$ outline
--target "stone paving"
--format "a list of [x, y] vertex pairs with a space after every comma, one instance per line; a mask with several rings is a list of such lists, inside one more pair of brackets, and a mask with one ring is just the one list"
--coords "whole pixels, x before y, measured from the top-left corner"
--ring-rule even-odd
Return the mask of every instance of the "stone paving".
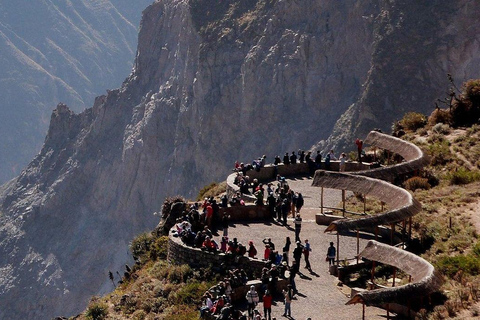
[[[336, 244], [336, 234], [324, 234], [325, 226], [315, 224], [315, 214], [320, 212], [320, 188], [311, 187], [311, 179], [301, 179], [289, 180], [290, 187], [295, 191], [301, 192], [305, 198], [305, 205], [301, 212], [303, 221], [300, 239], [309, 239], [312, 249], [310, 257], [312, 272], [304, 268], [305, 264], [302, 256], [300, 269], [304, 276], [295, 278], [299, 293], [292, 302], [292, 319], [299, 319], [306, 320], [309, 316], [312, 320], [333, 319], [344, 320], [362, 319], [362, 305], [345, 305], [349, 298], [337, 286], [338, 280], [328, 272], [328, 264], [325, 259], [328, 246], [331, 240]], [[229, 228], [229, 238], [237, 237], [240, 242], [247, 244], [249, 239], [255, 242], [258, 252], [258, 257], [263, 257], [263, 248], [262, 239], [270, 237], [278, 250], [284, 246], [286, 236], [290, 236], [291, 241], [295, 239], [293, 221], [290, 217], [286, 227], [275, 222], [269, 223], [240, 223]], [[341, 260], [345, 258], [353, 258], [356, 253], [356, 237], [340, 237], [340, 246], [339, 255]], [[341, 190], [324, 189], [324, 205], [337, 207], [341, 197]], [[378, 308], [366, 307], [366, 319], [386, 319], [386, 311]], [[272, 316], [281, 319], [284, 311], [283, 301], [278, 300], [272, 310]], [[360, 251], [365, 245], [367, 240], [360, 239]], [[289, 256], [291, 262], [294, 243], [292, 244]], [[263, 315], [263, 308], [260, 303], [259, 308]]]

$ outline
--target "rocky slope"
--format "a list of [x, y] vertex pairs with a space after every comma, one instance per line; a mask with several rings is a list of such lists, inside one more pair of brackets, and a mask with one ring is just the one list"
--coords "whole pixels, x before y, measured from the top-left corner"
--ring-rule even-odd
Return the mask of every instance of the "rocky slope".
[[458, 86], [466, 80], [478, 78], [480, 71], [480, 37], [478, 33], [480, 26], [477, 17], [480, 12], [480, 6], [478, 2], [467, 0], [453, 2], [445, 0], [430, 2], [396, 0], [385, 2], [379, 15], [375, 17], [375, 39], [371, 66], [359, 98], [337, 122], [333, 131], [327, 142], [328, 147], [352, 145], [352, 137], [364, 136], [373, 126], [389, 132], [393, 121], [400, 119], [404, 113], [413, 110], [427, 114], [434, 110], [436, 100], [447, 97], [449, 85], [446, 73], [451, 74]]
[[[219, 4], [206, 0], [166, 0], [156, 2], [145, 10], [141, 25], [137, 55], [133, 71], [121, 87], [97, 98], [93, 107], [77, 115], [64, 105], [59, 105], [52, 115], [49, 131], [41, 152], [17, 178], [0, 188], [1, 211], [0, 224], [0, 318], [40, 318], [77, 312], [83, 309], [90, 295], [111, 289], [106, 272], [119, 270], [128, 258], [125, 245], [137, 233], [155, 227], [153, 212], [159, 209], [165, 196], [179, 194], [190, 196], [203, 185], [224, 178], [235, 159], [247, 160], [265, 153], [269, 162], [277, 154], [311, 146], [331, 134], [336, 120], [348, 109], [344, 126], [338, 126], [334, 134], [346, 141], [369, 124], [374, 127], [388, 127], [397, 114], [396, 108], [401, 104], [402, 110], [428, 108], [431, 98], [445, 87], [441, 75], [455, 63], [474, 66], [475, 45], [459, 59], [450, 56], [454, 46], [438, 47], [437, 42], [447, 45], [449, 41], [439, 37], [453, 33], [463, 19], [475, 27], [471, 14], [479, 6], [473, 1], [462, 1], [450, 9], [446, 1], [425, 8], [410, 1], [265, 0], [227, 0]], [[420, 78], [439, 87], [434, 93], [423, 91], [430, 88], [400, 81]], [[430, 12], [427, 27], [413, 23], [420, 9]], [[444, 54], [425, 45], [427, 36], [431, 38], [431, 47], [444, 49]], [[452, 11], [447, 19], [432, 25], [436, 18], [443, 19], [448, 8]], [[454, 43], [466, 43], [468, 39], [456, 35]], [[397, 50], [406, 52], [403, 59], [394, 55]], [[418, 38], [417, 47], [408, 42]], [[403, 73], [409, 73], [400, 79], [394, 77]], [[331, 138], [330, 145], [341, 143]], [[382, 103], [375, 100], [386, 96]], [[472, 66], [464, 71], [474, 72]]]
[[20, 1], [0, 0], [0, 93], [1, 97], [0, 114], [0, 184], [18, 175], [21, 171], [41, 148], [48, 126], [49, 115], [59, 101], [66, 103], [78, 112], [90, 107], [96, 95], [104, 93], [106, 89], [119, 86], [122, 80], [129, 74], [135, 54], [139, 23], [142, 10], [154, 0], [127, 1], [123, 0], [80, 1]]

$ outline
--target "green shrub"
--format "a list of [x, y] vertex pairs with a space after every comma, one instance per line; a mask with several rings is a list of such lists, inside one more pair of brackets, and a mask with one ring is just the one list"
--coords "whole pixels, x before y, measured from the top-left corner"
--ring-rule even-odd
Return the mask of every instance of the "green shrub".
[[146, 232], [145, 232], [133, 239], [130, 245], [130, 250], [134, 258], [139, 258], [150, 250], [150, 247], [153, 241], [153, 237], [150, 233]]
[[444, 165], [451, 161], [453, 157], [449, 148], [449, 144], [447, 140], [443, 140], [434, 143], [428, 146], [427, 154], [430, 156], [430, 165], [435, 166], [440, 165]]
[[450, 128], [448, 124], [441, 123], [437, 123], [437, 124], [433, 126], [432, 131], [438, 134], [445, 134], [443, 135], [449, 134], [451, 129]]
[[160, 259], [165, 259], [167, 258], [168, 250], [168, 237], [166, 236], [162, 236], [156, 239], [155, 239], [153, 243], [150, 247], [150, 258], [155, 261], [155, 260]]
[[476, 171], [470, 171], [463, 167], [461, 167], [456, 170], [448, 174], [447, 177], [448, 180], [451, 185], [462, 185], [471, 183], [480, 180], [480, 172]]
[[412, 191], [419, 189], [429, 190], [431, 187], [432, 186], [428, 183], [428, 179], [426, 178], [416, 177], [412, 177], [404, 182], [404, 188], [405, 188]]
[[403, 118], [399, 121], [400, 126], [405, 130], [410, 131], [415, 131], [420, 128], [424, 127], [427, 123], [427, 119], [426, 116], [420, 113], [414, 112], [410, 112], [405, 114]]
[[90, 304], [88, 307], [85, 315], [88, 320], [101, 320], [105, 319], [108, 314], [108, 308], [106, 304], [99, 302], [94, 299]]
[[446, 256], [441, 258], [437, 261], [436, 266], [444, 275], [450, 278], [454, 276], [460, 271], [473, 276], [480, 274], [480, 261], [477, 256], [469, 255], [459, 255], [454, 257]]

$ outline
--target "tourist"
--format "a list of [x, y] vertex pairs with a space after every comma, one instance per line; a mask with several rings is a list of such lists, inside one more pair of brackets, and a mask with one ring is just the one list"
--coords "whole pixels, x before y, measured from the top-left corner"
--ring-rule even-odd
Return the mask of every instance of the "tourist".
[[285, 310], [283, 316], [286, 316], [291, 317], [291, 303], [293, 296], [292, 287], [289, 283], [289, 285], [287, 285], [287, 290], [284, 290], [282, 291], [284, 296]]
[[302, 219], [300, 215], [301, 214], [297, 214], [294, 220], [295, 228], [295, 241], [300, 241], [300, 235], [301, 229]]
[[355, 142], [355, 143], [357, 146], [358, 157], [357, 160], [359, 163], [362, 163], [362, 158], [361, 160], [363, 145], [363, 141], [358, 138], [357, 138]]
[[300, 193], [298, 193], [296, 198], [296, 202], [295, 204], [296, 208], [296, 212], [299, 213], [300, 213], [300, 211], [304, 204], [304, 199], [302, 194]]
[[290, 163], [292, 164], [296, 164], [297, 160], [297, 157], [294, 151], [293, 151], [290, 157]]
[[290, 163], [290, 158], [288, 152], [286, 152], [283, 158], [283, 161], [284, 165], [289, 165]]
[[346, 163], [347, 157], [345, 153], [342, 153], [340, 157], [340, 167], [339, 171], [341, 172], [345, 172]]
[[253, 316], [253, 311], [258, 303], [259, 301], [259, 297], [254, 285], [251, 285], [249, 290], [246, 295], [247, 305], [249, 318]]
[[331, 161], [332, 160], [337, 160], [336, 155], [335, 157], [334, 151], [332, 148], [329, 153]]
[[267, 261], [269, 260], [271, 252], [270, 246], [267, 244], [265, 245], [264, 256], [264, 260]]
[[293, 257], [296, 263], [297, 268], [301, 267], [300, 266], [300, 262], [303, 251], [303, 247], [300, 241], [297, 241], [296, 243], [296, 247], [293, 251]]
[[300, 163], [304, 163], [305, 161], [305, 151], [301, 150], [298, 151], [299, 161]]
[[336, 249], [333, 242], [330, 242], [330, 246], [327, 251], [327, 258], [329, 262], [329, 266], [331, 266], [335, 264], [336, 250]]
[[202, 298], [203, 299], [204, 299], [203, 305], [200, 310], [200, 318], [204, 318], [210, 311], [213, 306], [213, 303], [211, 294], [210, 294], [207, 290]]
[[286, 239], [285, 244], [282, 251], [288, 255], [286, 256], [288, 256], [290, 248], [291, 242], [290, 237], [287, 236]]
[[320, 152], [321, 151], [317, 151], [317, 156], [316, 154], [315, 161], [316, 169], [321, 169], [321, 164], [322, 156]]
[[265, 238], [261, 241], [265, 244], [268, 244], [269, 245], [271, 250], [275, 250], [275, 245], [271, 240], [271, 238]]
[[255, 257], [257, 254], [257, 250], [254, 245], [252, 240], [248, 241], [249, 247], [247, 251], [248, 252], [248, 256], [251, 258], [255, 258]]
[[281, 162], [281, 160], [279, 156], [277, 154], [274, 159], [274, 165], [276, 166], [280, 164]]
[[228, 231], [230, 216], [226, 213], [228, 212], [224, 211], [222, 217], [222, 224], [223, 236], [226, 237], [228, 236]]
[[266, 290], [264, 295], [262, 299], [263, 301], [264, 314], [264, 318], [268, 320], [271, 320], [271, 311], [272, 301], [272, 297], [269, 290]]
[[311, 271], [311, 266], [309, 260], [309, 255], [312, 250], [309, 242], [308, 239], [305, 239], [305, 244], [303, 250], [304, 257], [305, 259], [305, 264], [306, 262], [305, 268], [306, 268]]
[[331, 157], [330, 153], [326, 155], [325, 160], [325, 170], [330, 170], [330, 163]]

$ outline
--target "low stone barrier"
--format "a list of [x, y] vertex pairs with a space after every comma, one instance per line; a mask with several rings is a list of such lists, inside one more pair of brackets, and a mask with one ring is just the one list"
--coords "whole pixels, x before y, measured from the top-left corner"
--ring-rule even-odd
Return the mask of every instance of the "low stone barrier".
[[[218, 251], [217, 253], [213, 253], [185, 245], [180, 238], [173, 236], [173, 232], [170, 232], [169, 237], [167, 260], [171, 263], [176, 264], [186, 264], [193, 267], [204, 267], [219, 266], [225, 262], [229, 262], [234, 258]], [[265, 261], [254, 259], [245, 256], [241, 256], [235, 263], [235, 266], [243, 269], [248, 273], [258, 275], [260, 275], [262, 269], [265, 265]]]

